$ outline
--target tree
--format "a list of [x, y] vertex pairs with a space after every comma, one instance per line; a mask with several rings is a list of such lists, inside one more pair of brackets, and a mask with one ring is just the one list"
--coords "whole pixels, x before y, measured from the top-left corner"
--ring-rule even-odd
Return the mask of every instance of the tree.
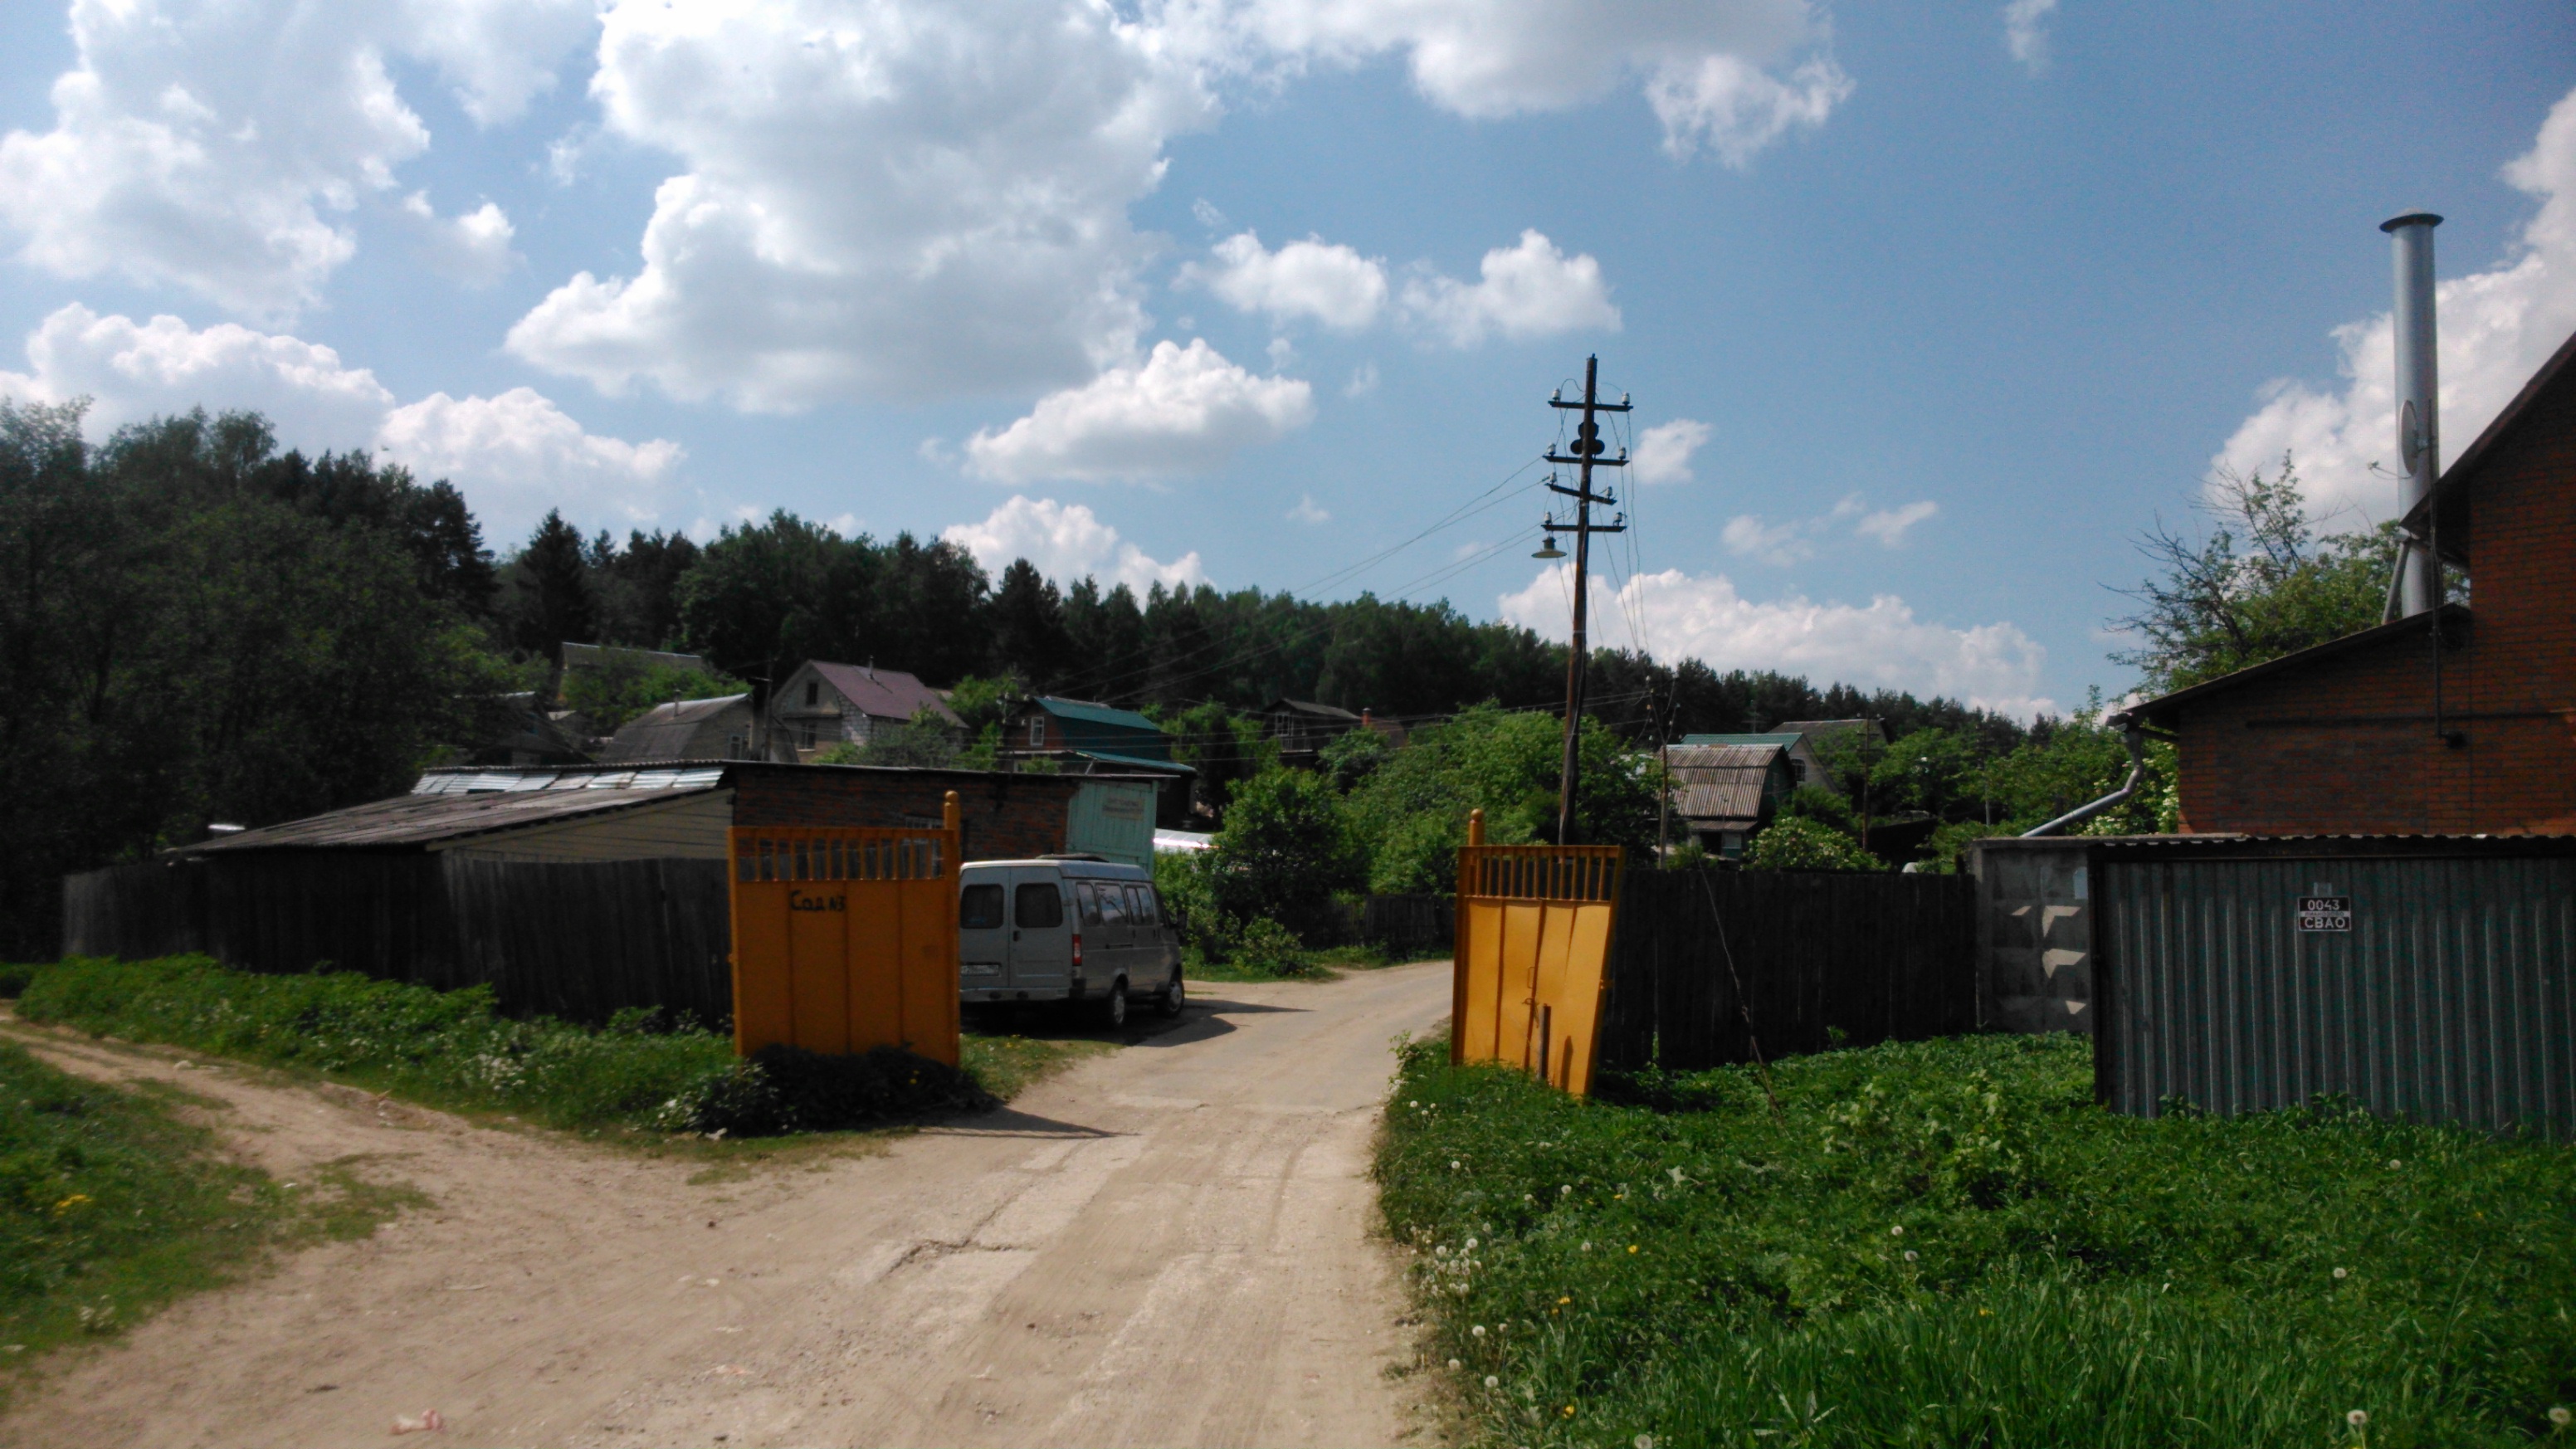
[[2141, 603], [2138, 612], [2111, 621], [2144, 642], [2111, 658], [2140, 669], [2146, 691], [2167, 693], [2379, 624], [2401, 534], [2393, 521], [2368, 532], [2321, 535], [2309, 517], [2292, 460], [2286, 454], [2273, 476], [2220, 474], [2202, 509], [2216, 524], [2196, 540], [2159, 524], [2140, 537], [2138, 546], [2156, 568], [2156, 576], [2122, 592]]
[[678, 584], [700, 557], [699, 547], [684, 534], [632, 530], [621, 548], [604, 529], [584, 549], [596, 612], [599, 642], [659, 650], [674, 647], [681, 636]]
[[518, 648], [550, 661], [559, 661], [564, 642], [596, 643], [597, 633], [584, 542], [579, 532], [563, 519], [559, 511], [550, 509], [510, 566], [509, 574], [514, 600], [511, 637]]
[[[1393, 754], [1351, 793], [1353, 821], [1371, 856], [1371, 889], [1386, 893], [1449, 893], [1456, 884], [1456, 849], [1464, 843], [1469, 812], [1482, 808], [1489, 842], [1507, 844], [1554, 840], [1563, 731], [1557, 718], [1533, 712], [1508, 712], [1486, 704], [1462, 712], [1446, 724], [1419, 730], [1410, 746]], [[1620, 844], [1640, 858], [1650, 856], [1656, 833], [1659, 786], [1652, 757], [1635, 754], [1598, 721], [1586, 720], [1577, 741], [1581, 765], [1575, 809], [1575, 843]]]
[[992, 655], [1003, 668], [1020, 676], [1038, 693], [1051, 692], [1067, 674], [1072, 660], [1072, 643], [1066, 627], [1064, 602], [1054, 584], [1044, 579], [1026, 558], [1015, 560], [1006, 568], [992, 602]]
[[1170, 750], [1175, 761], [1196, 769], [1194, 784], [1199, 796], [1221, 819], [1230, 809], [1236, 787], [1276, 765], [1279, 751], [1260, 718], [1235, 712], [1212, 700], [1185, 709], [1161, 711], [1158, 722], [1171, 739]]
[[612, 653], [596, 668], [565, 672], [561, 693], [564, 707], [581, 712], [595, 733], [606, 735], [651, 708], [677, 700], [718, 698], [747, 692], [746, 682], [721, 673], [647, 663]]
[[1213, 845], [1211, 880], [1219, 907], [1238, 920], [1270, 919], [1308, 937], [1325, 924], [1333, 893], [1363, 885], [1367, 864], [1338, 793], [1317, 774], [1273, 766], [1244, 782]]

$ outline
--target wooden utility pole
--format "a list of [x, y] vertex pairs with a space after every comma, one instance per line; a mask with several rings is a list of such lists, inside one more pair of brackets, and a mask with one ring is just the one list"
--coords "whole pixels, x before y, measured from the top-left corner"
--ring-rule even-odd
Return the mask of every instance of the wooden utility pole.
[[1557, 844], [1569, 844], [1579, 775], [1579, 729], [1588, 665], [1588, 545], [1591, 534], [1625, 532], [1624, 513], [1611, 524], [1594, 524], [1589, 517], [1592, 505], [1616, 506], [1616, 497], [1592, 493], [1593, 467], [1625, 467], [1628, 460], [1625, 448], [1616, 458], [1602, 457], [1607, 448], [1600, 435], [1598, 413], [1628, 413], [1632, 406], [1625, 394], [1617, 404], [1600, 403], [1597, 391], [1597, 354], [1587, 358], [1583, 400], [1569, 403], [1560, 392], [1551, 398], [1551, 407], [1582, 412], [1571, 457], [1549, 451], [1546, 462], [1578, 467], [1578, 486], [1569, 490], [1551, 477], [1548, 488], [1576, 499], [1576, 516], [1572, 523], [1558, 523], [1551, 512], [1546, 519], [1547, 541], [1535, 557], [1563, 558], [1555, 543], [1555, 532], [1571, 530], [1576, 540], [1559, 819]]

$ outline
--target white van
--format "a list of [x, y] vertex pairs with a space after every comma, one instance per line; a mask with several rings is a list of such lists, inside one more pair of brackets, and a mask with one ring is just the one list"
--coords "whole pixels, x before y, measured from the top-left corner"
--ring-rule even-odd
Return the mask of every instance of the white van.
[[1151, 995], [1160, 1014], [1176, 1017], [1185, 1003], [1178, 932], [1167, 920], [1147, 869], [1093, 856], [1047, 856], [1034, 859], [967, 862], [960, 870], [960, 999], [962, 1004], [1057, 1001], [1092, 1003], [1106, 1025], [1123, 1026], [1131, 995]]

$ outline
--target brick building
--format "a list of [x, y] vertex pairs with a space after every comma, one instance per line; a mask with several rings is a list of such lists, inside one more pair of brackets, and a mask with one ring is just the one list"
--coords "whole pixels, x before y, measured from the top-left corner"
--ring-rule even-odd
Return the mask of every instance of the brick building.
[[2443, 476], [2405, 523], [2473, 579], [2471, 600], [2364, 631], [2134, 706], [2124, 716], [2177, 740], [2182, 830], [2260, 834], [2491, 834], [2576, 832], [2576, 337], [2571, 337]]

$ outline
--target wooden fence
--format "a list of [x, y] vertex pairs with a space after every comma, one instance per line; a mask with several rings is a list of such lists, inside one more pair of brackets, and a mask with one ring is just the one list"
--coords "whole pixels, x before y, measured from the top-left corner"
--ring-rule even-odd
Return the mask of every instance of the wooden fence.
[[1653, 1062], [1671, 1070], [1693, 1070], [1752, 1059], [1733, 980], [1740, 978], [1762, 1053], [1772, 1058], [1827, 1049], [1838, 1031], [1845, 1045], [1929, 1038], [1974, 1030], [1977, 981], [1975, 883], [1964, 876], [1797, 873], [1640, 869], [1625, 877], [1610, 955], [1608, 998], [1601, 1030], [1600, 1059], [1605, 1067], [1632, 1068]]
[[590, 863], [494, 862], [434, 855], [245, 856], [110, 868], [65, 878], [63, 954], [140, 958], [199, 951], [239, 970], [297, 974], [324, 965], [445, 990], [488, 983], [504, 1013], [600, 1022], [621, 1008], [659, 1006], [715, 1026], [732, 1015], [728, 891], [723, 861], [656, 859]]
[[1320, 947], [1375, 944], [1399, 961], [1447, 957], [1453, 950], [1456, 905], [1450, 895], [1416, 895], [1374, 895], [1347, 902], [1335, 902], [1325, 931], [1309, 933], [1308, 945]]

